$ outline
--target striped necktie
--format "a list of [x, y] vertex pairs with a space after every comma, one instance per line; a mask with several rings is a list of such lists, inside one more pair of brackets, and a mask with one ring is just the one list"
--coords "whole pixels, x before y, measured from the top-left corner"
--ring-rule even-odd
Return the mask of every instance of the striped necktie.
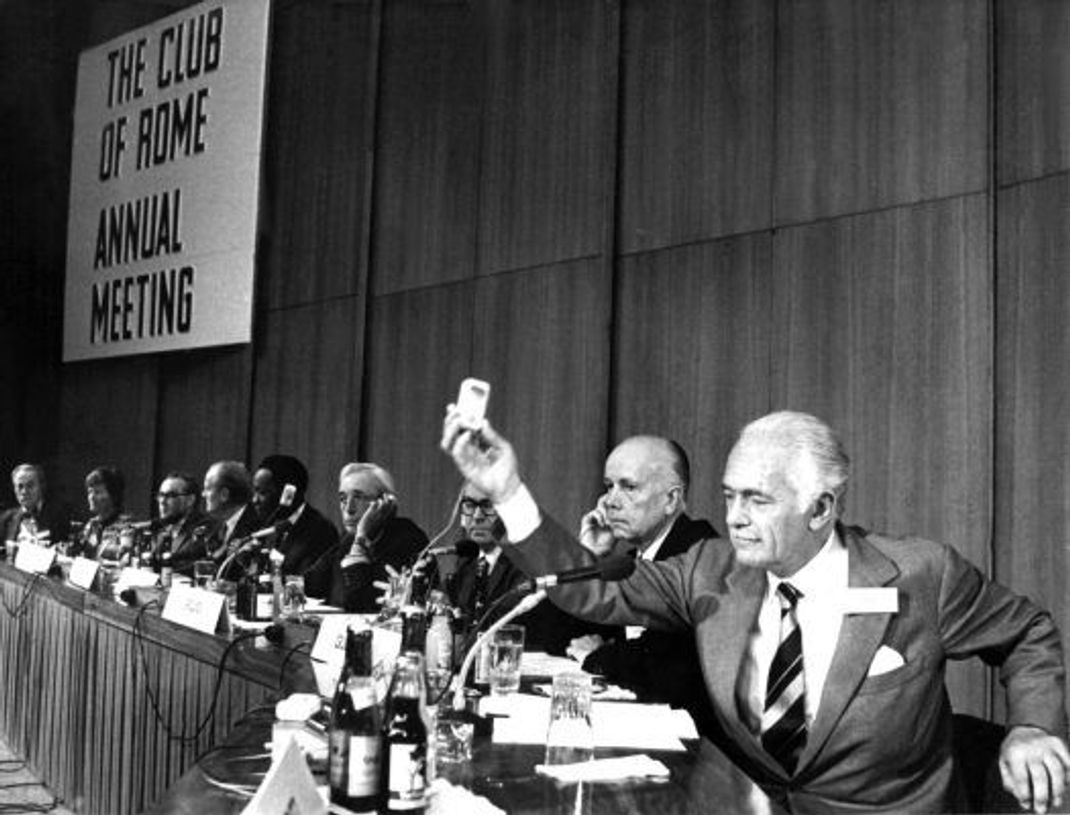
[[796, 604], [802, 594], [789, 583], [781, 582], [777, 589], [781, 607], [780, 641], [769, 670], [763, 714], [761, 720], [761, 739], [764, 749], [778, 761], [789, 774], [793, 773], [806, 740], [805, 689], [803, 669], [801, 632], [796, 615]]

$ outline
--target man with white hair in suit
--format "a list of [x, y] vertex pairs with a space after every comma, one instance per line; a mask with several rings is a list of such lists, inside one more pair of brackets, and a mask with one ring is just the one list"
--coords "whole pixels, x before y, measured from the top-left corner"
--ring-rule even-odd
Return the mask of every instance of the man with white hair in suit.
[[[550, 599], [578, 617], [614, 624], [634, 624], [693, 633], [720, 735], [717, 744], [769, 794], [792, 811], [941, 812], [962, 805], [951, 741], [951, 709], [944, 681], [946, 661], [976, 656], [999, 668], [1007, 699], [1006, 734], [999, 751], [1002, 782], [1022, 808], [1043, 812], [1062, 803], [1070, 760], [1066, 744], [1065, 675], [1059, 633], [1047, 611], [991, 580], [949, 546], [911, 537], [894, 538], [844, 524], [840, 519], [850, 464], [838, 438], [826, 424], [807, 414], [783, 411], [760, 418], [744, 427], [726, 462], [722, 489], [731, 546], [697, 546], [661, 562], [638, 561], [633, 575], [617, 583], [581, 582], [552, 589]], [[595, 557], [540, 509], [522, 482], [512, 446], [488, 425], [472, 429], [454, 409], [444, 423], [442, 444], [464, 476], [491, 497], [513, 543], [512, 557], [529, 573], [557, 572], [590, 563]]]
[[388, 566], [398, 572], [405, 567], [411, 567], [427, 542], [426, 534], [410, 519], [397, 516], [397, 499], [393, 476], [386, 470], [375, 463], [355, 462], [344, 465], [339, 476], [339, 504], [344, 534], [338, 543], [322, 555], [304, 574], [306, 595], [323, 599], [352, 613], [365, 613], [379, 611], [377, 600], [380, 592], [374, 583], [389, 580]]

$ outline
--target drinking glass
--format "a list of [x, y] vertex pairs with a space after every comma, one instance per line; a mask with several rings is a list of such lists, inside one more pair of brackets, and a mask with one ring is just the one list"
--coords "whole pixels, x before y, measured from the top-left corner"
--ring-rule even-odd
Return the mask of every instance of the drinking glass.
[[210, 560], [196, 560], [193, 565], [193, 583], [194, 587], [202, 589], [207, 589], [210, 582], [214, 577], [216, 569], [216, 565], [214, 561]]
[[229, 618], [233, 620], [237, 618], [237, 582], [230, 580], [219, 579], [219, 580], [210, 581], [206, 586], [211, 590], [224, 595]]
[[582, 673], [567, 672], [556, 675], [553, 679], [550, 713], [546, 742], [545, 764], [566, 764], [592, 760], [594, 752], [594, 735], [591, 720], [592, 676]]
[[281, 614], [284, 619], [301, 621], [306, 602], [304, 577], [295, 575], [287, 575], [284, 580]]
[[474, 730], [474, 724], [470, 717], [466, 717], [462, 712], [453, 711], [449, 704], [444, 704], [438, 710], [435, 733], [435, 758], [438, 763], [447, 764], [471, 761]]
[[493, 695], [505, 695], [517, 692], [519, 688], [521, 672], [521, 664], [524, 647], [524, 627], [520, 625], [504, 625], [494, 633], [491, 643], [490, 666], [490, 690]]

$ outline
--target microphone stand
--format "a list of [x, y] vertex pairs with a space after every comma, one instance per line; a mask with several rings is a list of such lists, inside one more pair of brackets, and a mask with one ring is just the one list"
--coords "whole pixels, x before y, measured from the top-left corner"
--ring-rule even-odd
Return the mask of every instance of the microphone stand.
[[546, 589], [538, 589], [533, 593], [526, 596], [509, 611], [493, 624], [480, 634], [467, 653], [460, 670], [453, 680], [453, 710], [459, 711], [464, 709], [464, 682], [475, 658], [485, 644], [493, 637], [494, 633], [507, 623], [537, 606], [547, 595]]

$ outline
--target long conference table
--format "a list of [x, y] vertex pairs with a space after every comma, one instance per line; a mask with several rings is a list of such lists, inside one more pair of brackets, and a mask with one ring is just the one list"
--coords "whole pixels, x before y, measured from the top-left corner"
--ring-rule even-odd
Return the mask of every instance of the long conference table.
[[[51, 578], [27, 575], [0, 561], [0, 736], [71, 809], [91, 815], [176, 814], [207, 815], [239, 813], [250, 800], [240, 789], [254, 784], [267, 768], [264, 744], [269, 738], [275, 700], [316, 686], [307, 651], [316, 631], [308, 625], [288, 625], [282, 644], [203, 634], [160, 618], [158, 606], [131, 607]], [[775, 813], [784, 811], [706, 739], [684, 752], [651, 753], [671, 769], [670, 779], [560, 785], [533, 772], [543, 753], [538, 747], [491, 744], [490, 739], [477, 739], [472, 762], [444, 768], [443, 776], [474, 791], [509, 813], [706, 813], [715, 802], [719, 812]]]

